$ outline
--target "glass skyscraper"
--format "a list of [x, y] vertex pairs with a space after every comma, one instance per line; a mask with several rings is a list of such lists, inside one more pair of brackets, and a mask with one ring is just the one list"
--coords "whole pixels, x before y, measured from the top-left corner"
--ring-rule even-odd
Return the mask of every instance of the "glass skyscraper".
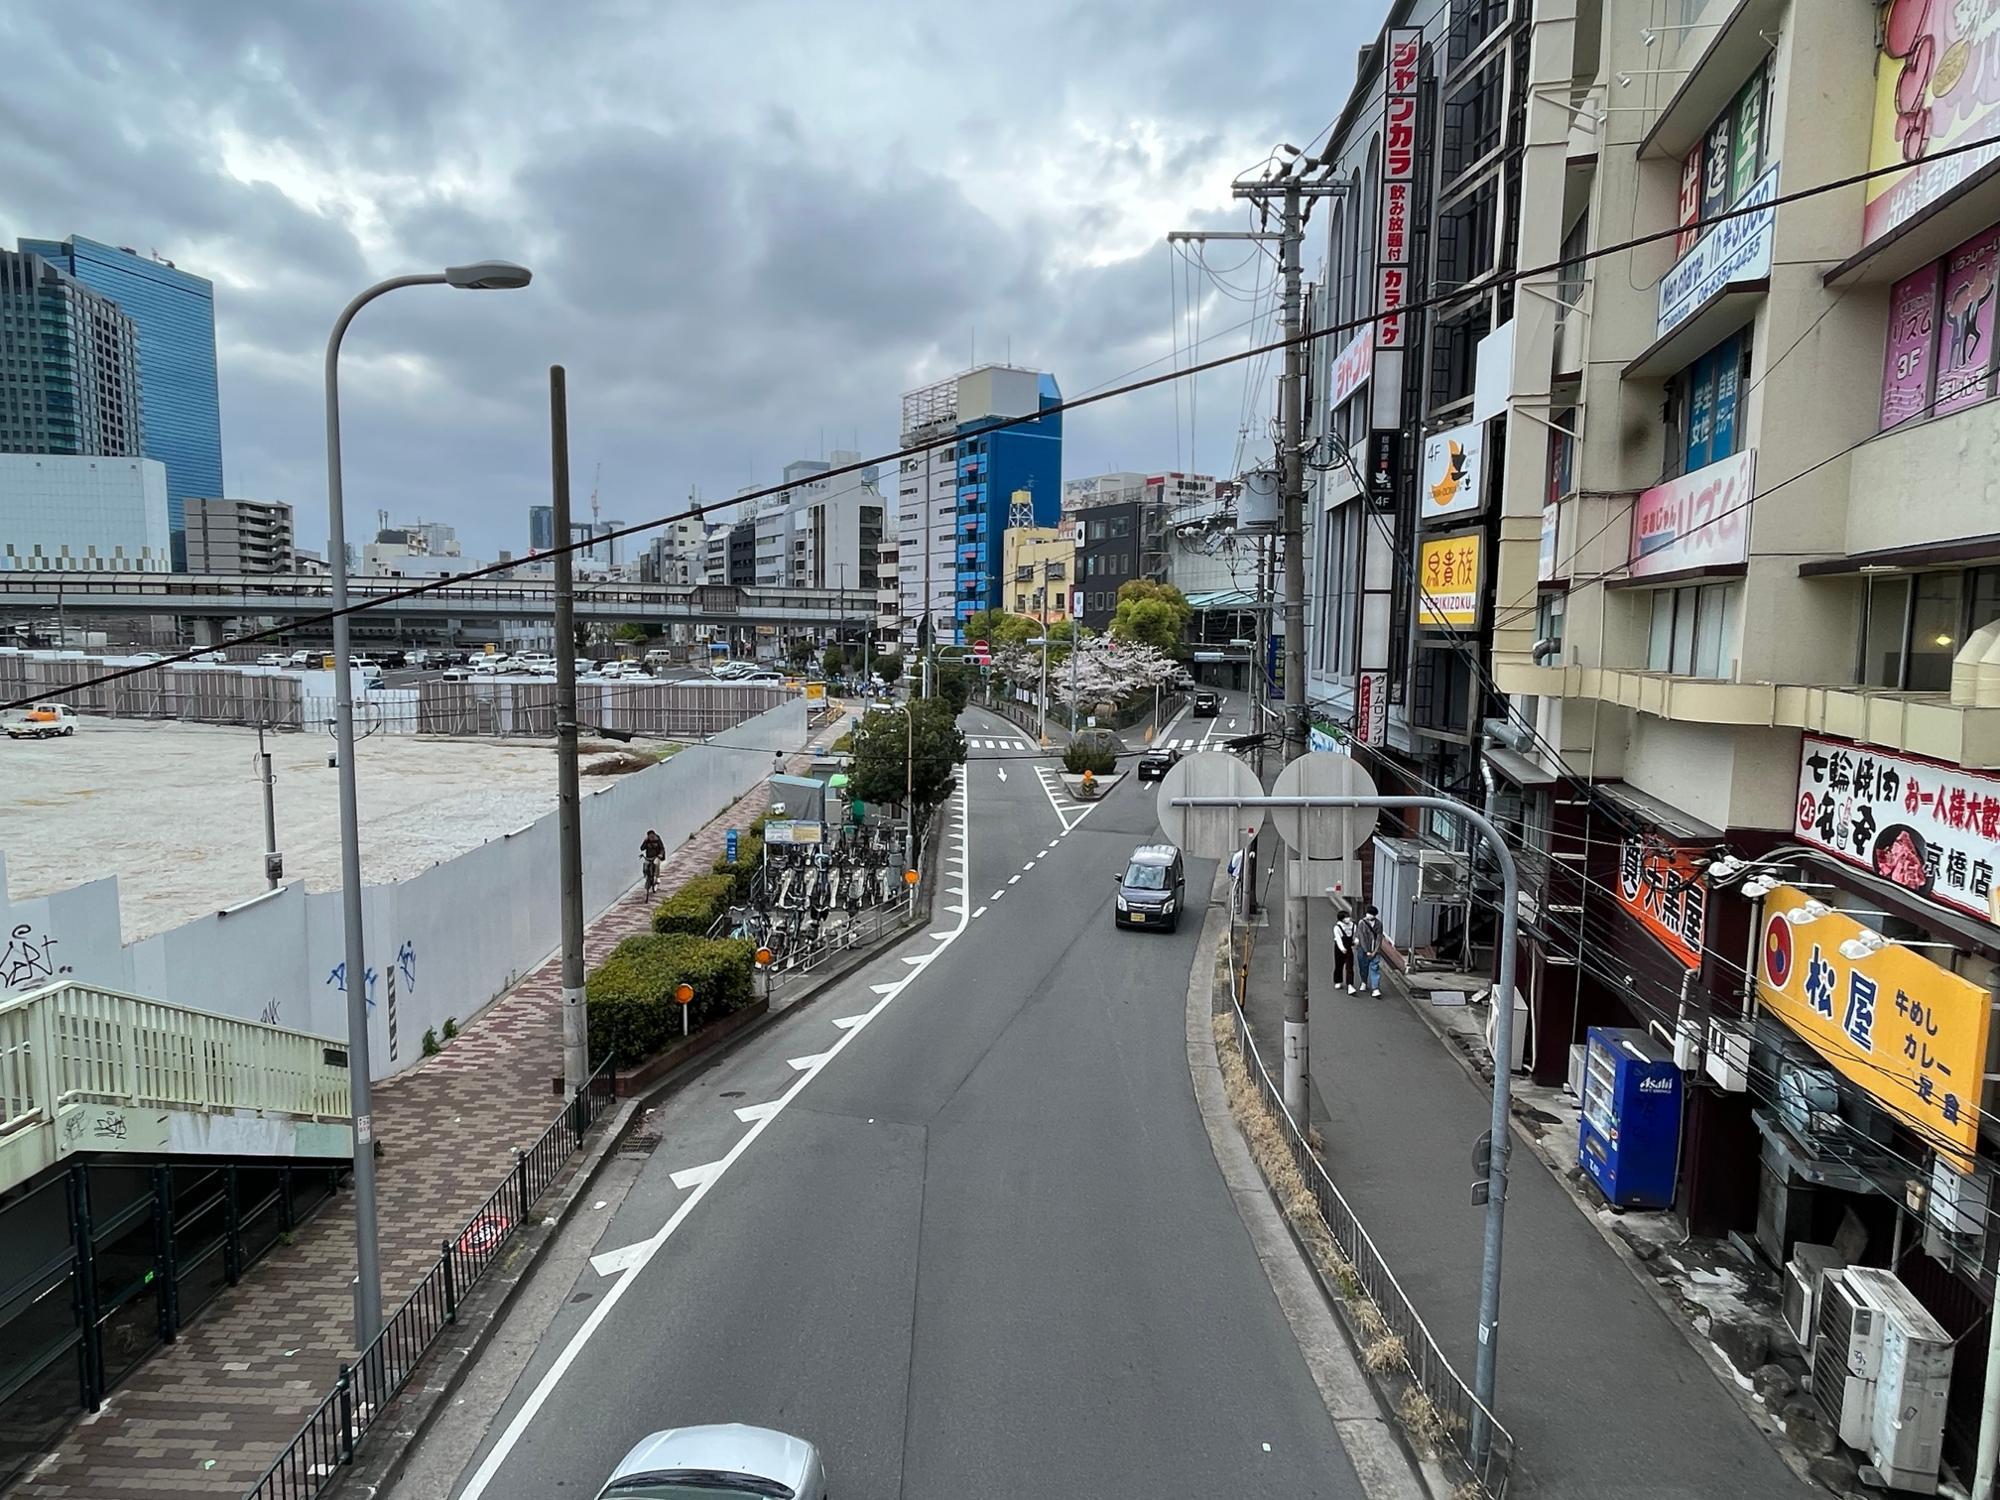
[[144, 454], [137, 330], [132, 320], [113, 301], [86, 288], [37, 255], [0, 251], [0, 452], [80, 456], [140, 457]]
[[64, 241], [20, 240], [19, 249], [42, 257], [85, 286], [111, 299], [136, 324], [145, 456], [160, 460], [166, 469], [169, 517], [176, 567], [185, 567], [185, 502], [188, 498], [224, 496], [212, 282], [159, 260], [76, 236]]

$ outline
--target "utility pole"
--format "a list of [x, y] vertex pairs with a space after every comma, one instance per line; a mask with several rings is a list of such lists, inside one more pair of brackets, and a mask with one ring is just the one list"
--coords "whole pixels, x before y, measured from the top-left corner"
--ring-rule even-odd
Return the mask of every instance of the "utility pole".
[[[1277, 243], [1283, 282], [1282, 335], [1286, 341], [1279, 391], [1281, 533], [1284, 556], [1284, 762], [1304, 756], [1307, 744], [1304, 657], [1304, 485], [1302, 399], [1305, 359], [1302, 343], [1301, 248], [1308, 199], [1345, 196], [1347, 184], [1304, 179], [1311, 159], [1289, 145], [1278, 148], [1283, 164], [1232, 184], [1232, 196], [1258, 203], [1268, 225], [1270, 208], [1278, 208], [1279, 228], [1242, 232], [1172, 232], [1168, 241], [1240, 240]], [[1284, 1101], [1297, 1120], [1306, 1121], [1309, 1095], [1306, 918], [1303, 863], [1289, 858], [1284, 913]], [[1258, 606], [1259, 636], [1253, 647], [1253, 732], [1264, 733], [1263, 680], [1267, 671], [1269, 632], [1263, 599]], [[1264, 762], [1260, 742], [1258, 765], [1260, 780]]]
[[550, 367], [550, 393], [553, 517], [558, 544], [554, 555], [554, 621], [556, 668], [555, 726], [559, 785], [559, 898], [561, 921], [561, 1030], [565, 1092], [573, 1097], [589, 1078], [585, 981], [577, 705], [575, 670], [573, 540], [569, 529], [571, 504], [565, 368], [557, 364]]

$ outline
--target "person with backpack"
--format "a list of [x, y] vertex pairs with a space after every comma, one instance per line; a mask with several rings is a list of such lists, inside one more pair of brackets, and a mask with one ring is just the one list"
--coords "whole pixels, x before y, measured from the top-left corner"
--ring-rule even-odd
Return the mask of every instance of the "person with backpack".
[[1356, 932], [1354, 920], [1343, 907], [1336, 915], [1332, 930], [1331, 939], [1334, 962], [1333, 982], [1337, 988], [1344, 984], [1348, 995], [1356, 994], [1355, 973], [1355, 954]]
[[1362, 981], [1369, 989], [1372, 996], [1380, 997], [1382, 954], [1385, 937], [1384, 930], [1377, 907], [1371, 904], [1366, 907], [1360, 920], [1356, 925], [1356, 944]]

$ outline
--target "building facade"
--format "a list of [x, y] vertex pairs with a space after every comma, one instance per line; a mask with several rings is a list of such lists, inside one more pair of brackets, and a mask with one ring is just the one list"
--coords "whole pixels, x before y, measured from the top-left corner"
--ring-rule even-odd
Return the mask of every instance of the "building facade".
[[528, 546], [531, 554], [545, 552], [553, 548], [555, 542], [554, 505], [541, 504], [528, 506]]
[[156, 461], [137, 457], [0, 454], [0, 570], [44, 572], [169, 572], [173, 567], [163, 466]]
[[1081, 620], [1086, 628], [1101, 633], [1108, 629], [1117, 605], [1118, 590], [1125, 582], [1144, 576], [1140, 569], [1142, 522], [1147, 507], [1142, 499], [1100, 502], [1073, 518], [1076, 528], [1076, 578], [1074, 587], [1082, 596]]
[[962, 642], [964, 620], [976, 612], [1003, 606], [1002, 535], [1012, 520], [1015, 492], [1028, 493], [1027, 524], [1053, 526], [1061, 516], [1061, 413], [990, 431], [995, 420], [1024, 417], [1060, 405], [1060, 391], [1052, 375], [1005, 365], [988, 365], [904, 395], [901, 439], [905, 447], [955, 436], [956, 441], [902, 460], [897, 511], [905, 642], [914, 649], [923, 633], [940, 643]]
[[199, 574], [287, 574], [294, 571], [293, 511], [287, 503], [198, 497], [187, 500], [184, 510], [186, 571]]
[[[1687, 1088], [1675, 1210], [1699, 1234], [1734, 1234], [1777, 1266], [1851, 1222], [1861, 1264], [1889, 1268], [1955, 1342], [1943, 1454], [1966, 1477], [1992, 1411], [1981, 1360], [1993, 1327], [2000, 1105], [2000, 511], [1983, 470], [2000, 428], [1993, 314], [2000, 271], [2000, 146], [1942, 162], [2000, 102], [2000, 43], [1985, 5], [1877, 8], [1760, 0], [1608, 0], [1540, 6], [1415, 0], [1393, 6], [1322, 157], [1351, 190], [1324, 219], [1315, 359], [1307, 659], [1316, 740], [1366, 760], [1384, 790], [1441, 790], [1485, 808], [1509, 833], [1522, 874], [1518, 971], [1531, 1072], [1560, 1085], [1592, 1026], [1639, 1027], [1672, 1040]], [[1497, 934], [1491, 903], [1472, 899], [1469, 930], [1426, 935], [1490, 957]], [[1869, 184], [1779, 207], [1775, 198], [1873, 171]], [[1950, 54], [1964, 93], [1936, 86], [1925, 60]], [[1409, 841], [1453, 847], [1451, 830], [1410, 820]], [[1384, 320], [1387, 305], [1437, 304]]]
[[0, 452], [139, 457], [145, 451], [137, 325], [112, 300], [97, 293], [37, 254], [0, 251]]
[[170, 517], [177, 555], [183, 550], [184, 504], [189, 497], [225, 494], [220, 432], [218, 377], [212, 283], [162, 259], [75, 236], [62, 241], [21, 240], [19, 249], [42, 256], [79, 282], [115, 302], [137, 325], [146, 457], [158, 459], [166, 466]]
[[1045, 625], [1070, 616], [1070, 591], [1077, 572], [1077, 521], [1066, 517], [1051, 527], [1024, 526], [1008, 527], [1003, 538], [1004, 607], [1008, 612], [1036, 618]]

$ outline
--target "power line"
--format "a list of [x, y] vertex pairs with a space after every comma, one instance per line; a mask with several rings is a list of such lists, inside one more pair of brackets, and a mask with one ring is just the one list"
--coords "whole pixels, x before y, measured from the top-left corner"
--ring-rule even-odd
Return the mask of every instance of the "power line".
[[[1106, 389], [1064, 399], [1022, 415], [983, 422], [961, 431], [925, 440], [831, 468], [816, 478], [825, 482], [957, 445], [961, 441], [1034, 423], [1299, 345], [1352, 333], [1388, 319], [1437, 308], [1460, 298], [1461, 288], [1411, 301], [1396, 309], [1380, 309], [1319, 329], [1302, 329], [1298, 334]], [[1779, 195], [1762, 204], [1732, 208], [1686, 223], [1495, 276], [1479, 284], [1483, 290], [1496, 289], [1756, 214], [1764, 213], [1908, 170], [1908, 164], [1899, 162]], [[246, 644], [278, 637], [304, 626], [377, 609], [518, 567], [511, 561], [471, 569], [450, 579], [433, 580], [350, 604], [346, 609], [297, 618], [288, 624], [234, 637], [220, 645]], [[596, 537], [561, 541], [540, 555], [547, 558], [634, 537], [683, 520], [768, 498], [795, 487], [782, 482], [720, 500], [697, 503], [679, 511], [612, 529]], [[72, 686], [93, 686], [158, 666], [188, 661], [217, 646], [206, 646], [168, 657], [145, 667], [123, 669]], [[1926, 163], [1945, 161], [1976, 150], [1990, 149], [1991, 142], [1979, 139], [1926, 155]], [[53, 691], [1, 704], [0, 709], [18, 708], [55, 696]]]

